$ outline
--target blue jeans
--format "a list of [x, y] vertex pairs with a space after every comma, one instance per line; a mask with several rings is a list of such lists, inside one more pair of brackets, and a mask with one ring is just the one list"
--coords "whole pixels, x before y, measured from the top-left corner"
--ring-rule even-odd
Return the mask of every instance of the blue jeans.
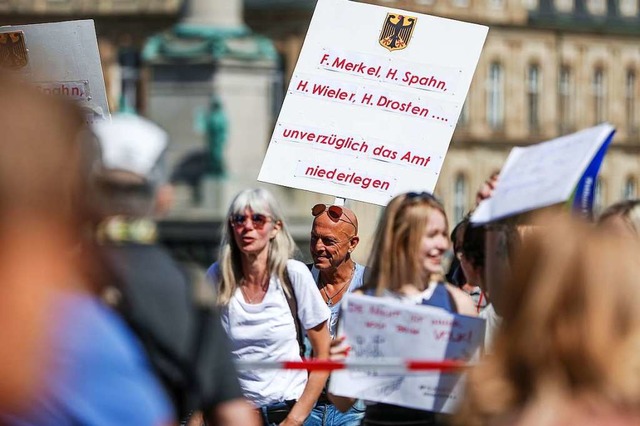
[[280, 424], [287, 416], [296, 401], [292, 400], [293, 401], [287, 401], [271, 404], [267, 406], [263, 406], [259, 409], [262, 419], [264, 426], [276, 426]]
[[347, 412], [343, 413], [338, 410], [333, 404], [317, 404], [311, 412], [309, 416], [305, 421], [304, 426], [359, 426], [364, 415], [364, 409], [362, 401], [357, 401]]

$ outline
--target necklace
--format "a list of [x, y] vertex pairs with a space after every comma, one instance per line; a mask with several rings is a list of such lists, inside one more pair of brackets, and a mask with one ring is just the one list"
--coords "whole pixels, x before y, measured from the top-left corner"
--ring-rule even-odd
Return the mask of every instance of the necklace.
[[326, 301], [328, 307], [332, 307], [334, 305], [333, 300], [333, 298], [337, 297], [339, 295], [350, 285], [352, 279], [355, 272], [356, 266], [355, 261], [351, 273], [351, 275], [345, 284], [336, 292], [332, 295], [330, 296], [326, 290], [326, 283], [322, 288], [322, 289], [327, 299], [327, 303]]
[[254, 298], [250, 297], [245, 288], [244, 282], [244, 278], [240, 280], [239, 287], [241, 292], [249, 304], [255, 304], [260, 303], [261, 300], [257, 300], [262, 296], [263, 299], [268, 289], [268, 280], [266, 284], [267, 285], [264, 285], [260, 286], [260, 292], [256, 294], [253, 295], [256, 299], [254, 303]]

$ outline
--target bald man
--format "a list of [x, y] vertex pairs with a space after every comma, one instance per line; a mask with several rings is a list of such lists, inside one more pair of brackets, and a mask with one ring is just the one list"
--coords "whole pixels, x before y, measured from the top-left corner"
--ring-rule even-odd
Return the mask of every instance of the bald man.
[[[310, 250], [313, 259], [313, 263], [310, 268], [321, 294], [331, 311], [329, 324], [331, 336], [335, 337], [341, 301], [345, 294], [352, 292], [363, 285], [365, 267], [351, 260], [351, 254], [359, 243], [357, 218], [353, 211], [345, 207], [321, 204], [313, 207], [312, 212], [314, 219], [311, 231]], [[324, 391], [317, 404], [306, 421], [304, 426], [354, 426], [359, 425], [364, 413], [364, 405], [360, 402], [356, 403], [349, 411], [342, 413], [328, 400]]]

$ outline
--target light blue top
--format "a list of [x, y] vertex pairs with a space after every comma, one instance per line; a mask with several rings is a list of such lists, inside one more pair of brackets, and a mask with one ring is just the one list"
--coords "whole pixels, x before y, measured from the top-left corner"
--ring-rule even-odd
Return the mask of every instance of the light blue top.
[[77, 294], [63, 294], [58, 302], [52, 324], [51, 342], [47, 360], [50, 364], [47, 377], [43, 377], [39, 393], [27, 408], [28, 411], [0, 417], [0, 423], [8, 425], [69, 426], [81, 425], [90, 426], [132, 425], [153, 426], [168, 424], [174, 420], [174, 414], [168, 400], [152, 372], [142, 347], [121, 318], [91, 295]]
[[[351, 293], [363, 286], [364, 280], [365, 266], [355, 263], [355, 270], [348, 288], [346, 292]], [[331, 315], [329, 323], [329, 329], [332, 339], [337, 335], [337, 326], [342, 298], [341, 300], [329, 307], [331, 311]], [[318, 286], [319, 281], [319, 270], [313, 266], [311, 270], [314, 280]]]

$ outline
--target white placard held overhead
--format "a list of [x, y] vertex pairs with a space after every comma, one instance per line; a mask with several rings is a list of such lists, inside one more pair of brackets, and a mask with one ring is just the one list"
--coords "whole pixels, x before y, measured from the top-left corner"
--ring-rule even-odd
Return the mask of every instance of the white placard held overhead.
[[597, 126], [541, 143], [526, 147], [517, 147], [512, 149], [501, 171], [498, 185], [490, 198], [482, 201], [471, 217], [473, 223], [482, 224], [541, 208], [571, 201], [572, 208], [579, 211], [590, 210], [593, 199], [595, 180], [600, 166], [614, 133], [614, 128], [608, 124], [602, 124]]
[[[444, 309], [423, 305], [409, 305], [398, 301], [369, 296], [348, 294], [342, 302], [341, 329], [352, 349], [347, 361], [355, 359], [416, 360], [440, 361], [447, 360], [468, 361], [478, 356], [484, 341], [485, 323], [483, 319], [449, 313]], [[379, 371], [360, 371], [346, 370], [332, 373], [329, 390], [333, 394], [431, 411], [452, 413], [460, 401], [464, 378], [462, 373], [442, 373], [435, 371], [426, 372], [386, 373]]]
[[399, 193], [409, 191], [433, 191], [487, 34], [488, 27], [405, 11], [344, 0], [319, 0], [297, 63], [258, 178], [262, 181], [382, 205]]
[[93, 20], [79, 20], [73, 21], [0, 27], [0, 38], [5, 37], [7, 42], [3, 46], [8, 49], [11, 42], [10, 50], [17, 53], [14, 59], [2, 65], [8, 66], [29, 79], [43, 93], [53, 94], [66, 96], [76, 101], [83, 109], [88, 122], [106, 119], [110, 116], [94, 24]]

